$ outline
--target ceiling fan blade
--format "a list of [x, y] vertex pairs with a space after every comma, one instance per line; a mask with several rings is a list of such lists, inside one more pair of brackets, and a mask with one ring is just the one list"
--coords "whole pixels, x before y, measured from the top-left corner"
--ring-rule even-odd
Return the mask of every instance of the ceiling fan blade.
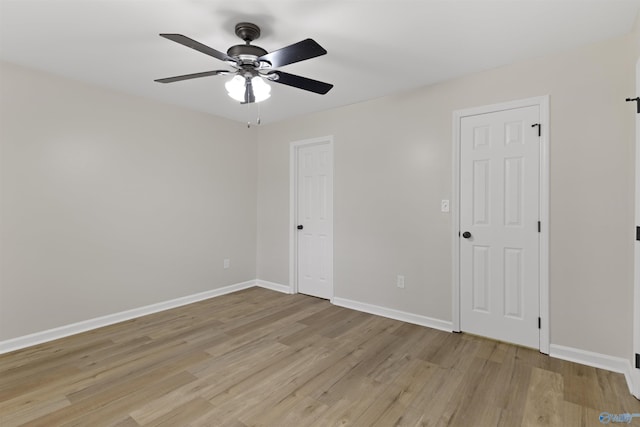
[[[269, 80], [275, 82], [305, 90], [324, 95], [333, 88], [334, 85], [323, 82], [292, 74], [287, 73], [280, 71], [273, 71], [269, 73], [268, 72]], [[270, 77], [276, 75], [276, 78]]]
[[170, 40], [183, 45], [191, 48], [200, 52], [218, 59], [224, 61], [228, 61], [235, 62], [237, 61], [226, 54], [203, 44], [183, 35], [179, 34], [168, 34], [164, 33], [159, 35]]
[[214, 71], [202, 72], [172, 77], [153, 80], [156, 82], [163, 83], [168, 83], [185, 80], [204, 77], [216, 75], [223, 74], [231, 73], [231, 71], [223, 70], [216, 70]]
[[257, 61], [266, 61], [270, 63], [273, 68], [276, 68], [323, 55], [328, 52], [312, 39], [309, 38], [286, 47], [276, 50], [257, 58]]

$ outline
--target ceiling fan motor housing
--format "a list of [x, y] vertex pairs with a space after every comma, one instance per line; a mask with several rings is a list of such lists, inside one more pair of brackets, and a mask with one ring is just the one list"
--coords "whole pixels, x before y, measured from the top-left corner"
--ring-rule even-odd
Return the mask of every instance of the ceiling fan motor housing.
[[249, 57], [253, 57], [253, 60], [258, 59], [257, 58], [267, 54], [268, 52], [264, 49], [258, 46], [252, 45], [235, 45], [230, 47], [227, 51], [227, 55], [233, 57], [238, 57], [242, 59], [243, 56]]
[[258, 46], [251, 45], [250, 42], [260, 37], [260, 28], [255, 24], [247, 22], [242, 22], [235, 25], [235, 34], [240, 38], [245, 41], [246, 44], [242, 45], [234, 45], [227, 50], [227, 55], [231, 57], [239, 59], [243, 65], [255, 63], [256, 59], [268, 53], [266, 50]]

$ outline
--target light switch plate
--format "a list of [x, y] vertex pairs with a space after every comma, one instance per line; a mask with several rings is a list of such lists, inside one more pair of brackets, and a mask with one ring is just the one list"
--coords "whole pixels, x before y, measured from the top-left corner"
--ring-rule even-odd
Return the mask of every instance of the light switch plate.
[[448, 212], [450, 211], [449, 200], [442, 200], [441, 203], [441, 212]]

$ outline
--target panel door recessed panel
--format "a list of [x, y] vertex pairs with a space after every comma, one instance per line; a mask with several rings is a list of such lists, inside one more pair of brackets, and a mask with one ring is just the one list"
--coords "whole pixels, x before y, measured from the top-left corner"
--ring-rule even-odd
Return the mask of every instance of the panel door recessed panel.
[[506, 158], [504, 164], [504, 217], [506, 226], [523, 226], [523, 221], [524, 197], [523, 193], [524, 179], [524, 162], [521, 156], [516, 158]]
[[327, 211], [328, 205], [327, 201], [328, 191], [328, 179], [326, 175], [319, 175], [318, 178], [318, 213], [318, 220], [327, 220]]
[[490, 148], [491, 144], [491, 128], [488, 126], [478, 127], [474, 128], [473, 137], [473, 145], [474, 149], [478, 150]]
[[504, 273], [503, 277], [504, 281], [504, 315], [510, 317], [520, 319], [523, 317], [523, 286], [524, 282], [523, 273], [523, 250], [519, 248], [504, 248]]
[[514, 144], [523, 144], [523, 121], [517, 121], [515, 122], [505, 123], [505, 144], [506, 146]]
[[490, 192], [490, 160], [478, 160], [473, 162], [473, 225], [489, 225]]
[[473, 284], [472, 288], [473, 292], [472, 302], [473, 310], [485, 312], [489, 312], [490, 284], [490, 251], [489, 247], [483, 246], [473, 246], [473, 274], [472, 276]]

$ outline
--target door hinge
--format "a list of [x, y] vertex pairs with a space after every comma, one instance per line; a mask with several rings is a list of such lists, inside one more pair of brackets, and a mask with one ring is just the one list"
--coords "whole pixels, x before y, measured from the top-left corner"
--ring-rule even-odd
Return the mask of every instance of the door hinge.
[[538, 317], [538, 329], [541, 329], [541, 319], [542, 318]]
[[535, 123], [537, 124], [532, 124], [531, 127], [537, 127], [538, 129], [538, 136], [541, 137], [541, 124], [539, 123]]
[[636, 241], [640, 241], [640, 226], [636, 226]]
[[636, 353], [635, 356], [635, 367], [636, 369], [640, 369], [640, 354]]
[[636, 103], [637, 109], [637, 113], [640, 114], [640, 97], [635, 97], [637, 98], [626, 98], [626, 102], [631, 102], [635, 101], [637, 104]]
[[541, 231], [541, 223], [542, 222], [538, 221], [537, 225], [538, 229], [539, 234]]

